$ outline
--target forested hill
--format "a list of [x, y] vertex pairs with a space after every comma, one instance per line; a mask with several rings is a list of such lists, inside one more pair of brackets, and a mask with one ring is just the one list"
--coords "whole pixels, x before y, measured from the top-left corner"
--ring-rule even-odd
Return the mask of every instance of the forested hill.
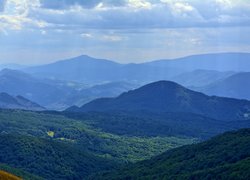
[[131, 179], [129, 180], [138, 179], [164, 179], [168, 180], [177, 179], [239, 179], [245, 180], [250, 178], [250, 129], [244, 129], [232, 132], [228, 132], [213, 138], [205, 142], [193, 145], [189, 145], [168, 151], [147, 161], [143, 161], [138, 163], [116, 171], [101, 174], [98, 176], [92, 177], [89, 179]]

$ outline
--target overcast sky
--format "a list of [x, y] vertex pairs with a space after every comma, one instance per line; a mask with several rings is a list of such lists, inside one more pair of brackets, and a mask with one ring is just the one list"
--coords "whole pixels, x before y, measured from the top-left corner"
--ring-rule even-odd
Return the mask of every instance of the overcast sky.
[[47, 63], [84, 54], [100, 58], [104, 58], [124, 63], [131, 62], [140, 62], [157, 59], [172, 58], [194, 54], [220, 52], [250, 52], [250, 0], [134, 0], [0, 0], [0, 63], [39, 64]]

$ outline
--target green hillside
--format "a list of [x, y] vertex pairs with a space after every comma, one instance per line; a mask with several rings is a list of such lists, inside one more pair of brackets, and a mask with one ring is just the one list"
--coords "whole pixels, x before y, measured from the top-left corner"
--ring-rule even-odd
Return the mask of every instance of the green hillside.
[[155, 136], [141, 136], [119, 135], [105, 132], [89, 124], [87, 120], [77, 120], [72, 118], [68, 118], [63, 115], [59, 114], [36, 112], [17, 110], [0, 110], [0, 162], [44, 178], [54, 177], [59, 179], [63, 177], [85, 177], [95, 172], [106, 170], [113, 167], [118, 167], [130, 162], [134, 162], [147, 159], [151, 157], [159, 154], [169, 149], [183, 145], [193, 143], [197, 139], [184, 137], [166, 136], [159, 137]]
[[201, 143], [193, 145], [189, 145], [168, 151], [147, 161], [143, 161], [116, 171], [104, 173], [90, 179], [166, 179], [230, 179], [250, 179], [250, 129], [243, 129], [238, 131], [226, 133], [213, 138], [211, 140]]

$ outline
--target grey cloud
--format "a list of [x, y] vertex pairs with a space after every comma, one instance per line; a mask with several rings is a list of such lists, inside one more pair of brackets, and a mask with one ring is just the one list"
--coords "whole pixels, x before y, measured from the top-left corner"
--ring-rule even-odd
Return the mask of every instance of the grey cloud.
[[30, 15], [35, 18], [44, 20], [56, 26], [71, 27], [76, 29], [77, 27], [82, 28], [110, 29], [142, 28], [154, 28], [183, 27], [202, 26], [203, 21], [196, 12], [191, 12], [185, 15], [185, 17], [172, 14], [171, 8], [165, 5], [160, 5], [150, 9], [138, 9], [134, 11], [128, 8], [116, 8], [103, 11], [97, 11], [92, 9], [88, 9], [81, 11], [70, 11], [64, 10], [63, 13], [54, 13], [50, 11], [42, 10], [37, 11]]
[[[214, 14], [210, 16], [200, 13], [201, 10], [194, 9], [193, 11], [182, 14], [173, 14], [171, 7], [164, 5], [154, 6], [152, 9], [140, 9], [136, 11], [131, 10], [127, 8], [116, 8], [103, 11], [97, 11], [93, 9], [88, 9], [81, 11], [76, 11], [72, 10], [70, 11], [64, 10], [63, 13], [54, 13], [50, 11], [46, 11], [42, 10], [34, 12], [33, 17], [44, 20], [58, 27], [73, 28], [75, 29], [80, 28], [109, 29], [144, 28], [171, 28], [194, 27], [199, 27], [234, 26], [250, 26], [250, 16], [245, 16], [225, 14]], [[205, 14], [209, 14], [208, 12]]]

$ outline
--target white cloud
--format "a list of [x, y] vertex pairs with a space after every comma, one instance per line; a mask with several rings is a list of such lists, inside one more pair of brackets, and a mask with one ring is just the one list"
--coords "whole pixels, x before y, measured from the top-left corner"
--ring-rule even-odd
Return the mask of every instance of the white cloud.
[[47, 26], [49, 24], [42, 20], [35, 19], [28, 17], [30, 9], [37, 8], [39, 7], [39, 0], [34, 0], [30, 2], [29, 0], [7, 0], [5, 4], [3, 12], [0, 15], [0, 29], [2, 29], [21, 30], [24, 26], [26, 27], [30, 27], [35, 26], [33, 27], [43, 28]]
[[107, 41], [114, 42], [122, 41], [124, 39], [120, 36], [114, 35], [104, 35], [102, 38], [103, 41]]
[[82, 33], [80, 36], [83, 38], [93, 38], [93, 35], [89, 33]]
[[151, 5], [150, 1], [142, 0], [128, 0], [128, 5], [133, 8], [137, 8], [142, 9], [140, 8], [145, 9], [151, 9], [152, 7], [152, 3]]

